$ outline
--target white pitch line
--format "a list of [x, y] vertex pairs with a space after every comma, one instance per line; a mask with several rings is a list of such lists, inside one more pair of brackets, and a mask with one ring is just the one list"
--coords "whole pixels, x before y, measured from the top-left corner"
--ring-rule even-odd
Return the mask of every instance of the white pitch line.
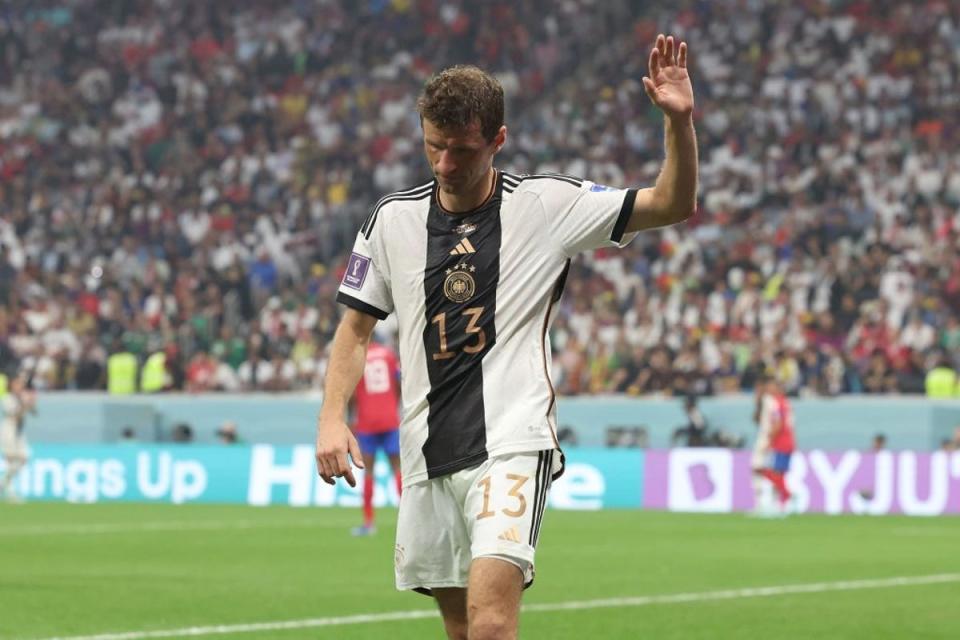
[[161, 531], [197, 531], [265, 528], [287, 528], [298, 527], [331, 528], [338, 525], [321, 522], [299, 521], [290, 522], [272, 521], [238, 520], [240, 521], [213, 521], [209, 522], [187, 521], [168, 521], [133, 523], [110, 523], [47, 525], [40, 525], [0, 527], [0, 536], [41, 535], [75, 534], [79, 535]]
[[658, 604], [671, 604], [774, 596], [899, 587], [960, 582], [960, 574], [937, 574], [935, 575], [813, 583], [723, 590], [715, 591], [604, 599], [561, 603], [535, 604], [524, 606], [524, 611], [556, 611], [619, 607], [634, 607]]
[[[800, 584], [646, 596], [615, 598], [523, 605], [523, 612], [532, 613], [622, 607], [636, 607], [663, 604], [688, 603], [801, 594], [939, 584], [960, 582], [960, 573], [943, 574]], [[434, 609], [429, 609], [271, 622], [197, 627], [165, 630], [120, 632], [81, 636], [66, 636], [42, 639], [47, 640], [144, 640], [157, 638], [185, 637], [325, 627], [409, 620], [438, 617], [439, 613]]]

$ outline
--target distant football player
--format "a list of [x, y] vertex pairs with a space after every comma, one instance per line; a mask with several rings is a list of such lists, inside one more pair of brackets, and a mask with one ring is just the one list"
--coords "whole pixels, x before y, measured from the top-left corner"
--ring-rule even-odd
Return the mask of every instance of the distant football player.
[[26, 464], [29, 458], [29, 449], [24, 432], [25, 414], [35, 412], [36, 394], [28, 388], [26, 378], [21, 374], [12, 380], [9, 391], [2, 399], [3, 417], [0, 427], [0, 450], [6, 462], [6, 470], [0, 485], [0, 493], [10, 502], [21, 502], [22, 498], [16, 493], [15, 480], [18, 474]]
[[772, 468], [764, 470], [763, 475], [769, 480], [776, 490], [779, 500], [780, 512], [785, 513], [788, 508], [791, 494], [786, 485], [785, 475], [789, 470], [791, 457], [795, 449], [795, 438], [793, 410], [781, 384], [777, 379], [773, 378], [766, 383], [767, 393], [771, 399], [769, 418], [770, 426], [770, 443], [773, 454], [773, 461]]
[[767, 512], [767, 496], [769, 492], [766, 473], [770, 469], [772, 452], [771, 445], [771, 436], [774, 407], [775, 402], [768, 389], [769, 376], [763, 375], [757, 382], [755, 389], [755, 403], [754, 420], [757, 426], [757, 430], [751, 460], [751, 468], [753, 476], [754, 500], [754, 514], [764, 516]]
[[400, 419], [398, 409], [400, 391], [399, 386], [399, 369], [397, 356], [391, 348], [379, 343], [371, 343], [367, 351], [363, 375], [355, 390], [355, 403], [356, 415], [354, 430], [361, 449], [365, 472], [363, 483], [363, 524], [353, 530], [354, 535], [365, 536], [375, 533], [373, 498], [374, 492], [374, 465], [377, 451], [382, 450], [389, 460], [394, 476], [398, 495], [401, 491], [401, 476], [399, 431]]

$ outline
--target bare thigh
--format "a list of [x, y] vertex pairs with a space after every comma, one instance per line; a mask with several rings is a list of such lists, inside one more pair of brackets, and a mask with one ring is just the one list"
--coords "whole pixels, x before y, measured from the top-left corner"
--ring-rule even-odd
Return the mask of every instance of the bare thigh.
[[517, 566], [505, 560], [489, 557], [481, 557], [473, 560], [471, 565], [467, 595], [467, 616], [470, 629], [470, 637], [494, 637], [506, 640], [516, 638], [519, 621], [519, 612], [523, 589], [523, 574]]

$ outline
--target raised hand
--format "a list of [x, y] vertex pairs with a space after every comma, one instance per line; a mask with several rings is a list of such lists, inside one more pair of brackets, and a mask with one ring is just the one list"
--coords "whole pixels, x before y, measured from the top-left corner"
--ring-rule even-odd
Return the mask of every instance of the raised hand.
[[647, 94], [650, 98], [667, 116], [672, 118], [688, 116], [692, 113], [694, 105], [693, 90], [687, 70], [687, 47], [685, 41], [676, 46], [673, 37], [660, 34], [657, 38], [655, 47], [651, 51], [648, 63], [649, 77], [645, 76], [642, 80]]

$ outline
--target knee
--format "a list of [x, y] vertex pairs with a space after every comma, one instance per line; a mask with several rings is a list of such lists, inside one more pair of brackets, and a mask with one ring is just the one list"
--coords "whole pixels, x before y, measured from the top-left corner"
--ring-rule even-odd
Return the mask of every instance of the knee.
[[512, 640], [516, 638], [516, 630], [510, 620], [505, 616], [491, 609], [471, 611], [468, 636], [469, 640]]

